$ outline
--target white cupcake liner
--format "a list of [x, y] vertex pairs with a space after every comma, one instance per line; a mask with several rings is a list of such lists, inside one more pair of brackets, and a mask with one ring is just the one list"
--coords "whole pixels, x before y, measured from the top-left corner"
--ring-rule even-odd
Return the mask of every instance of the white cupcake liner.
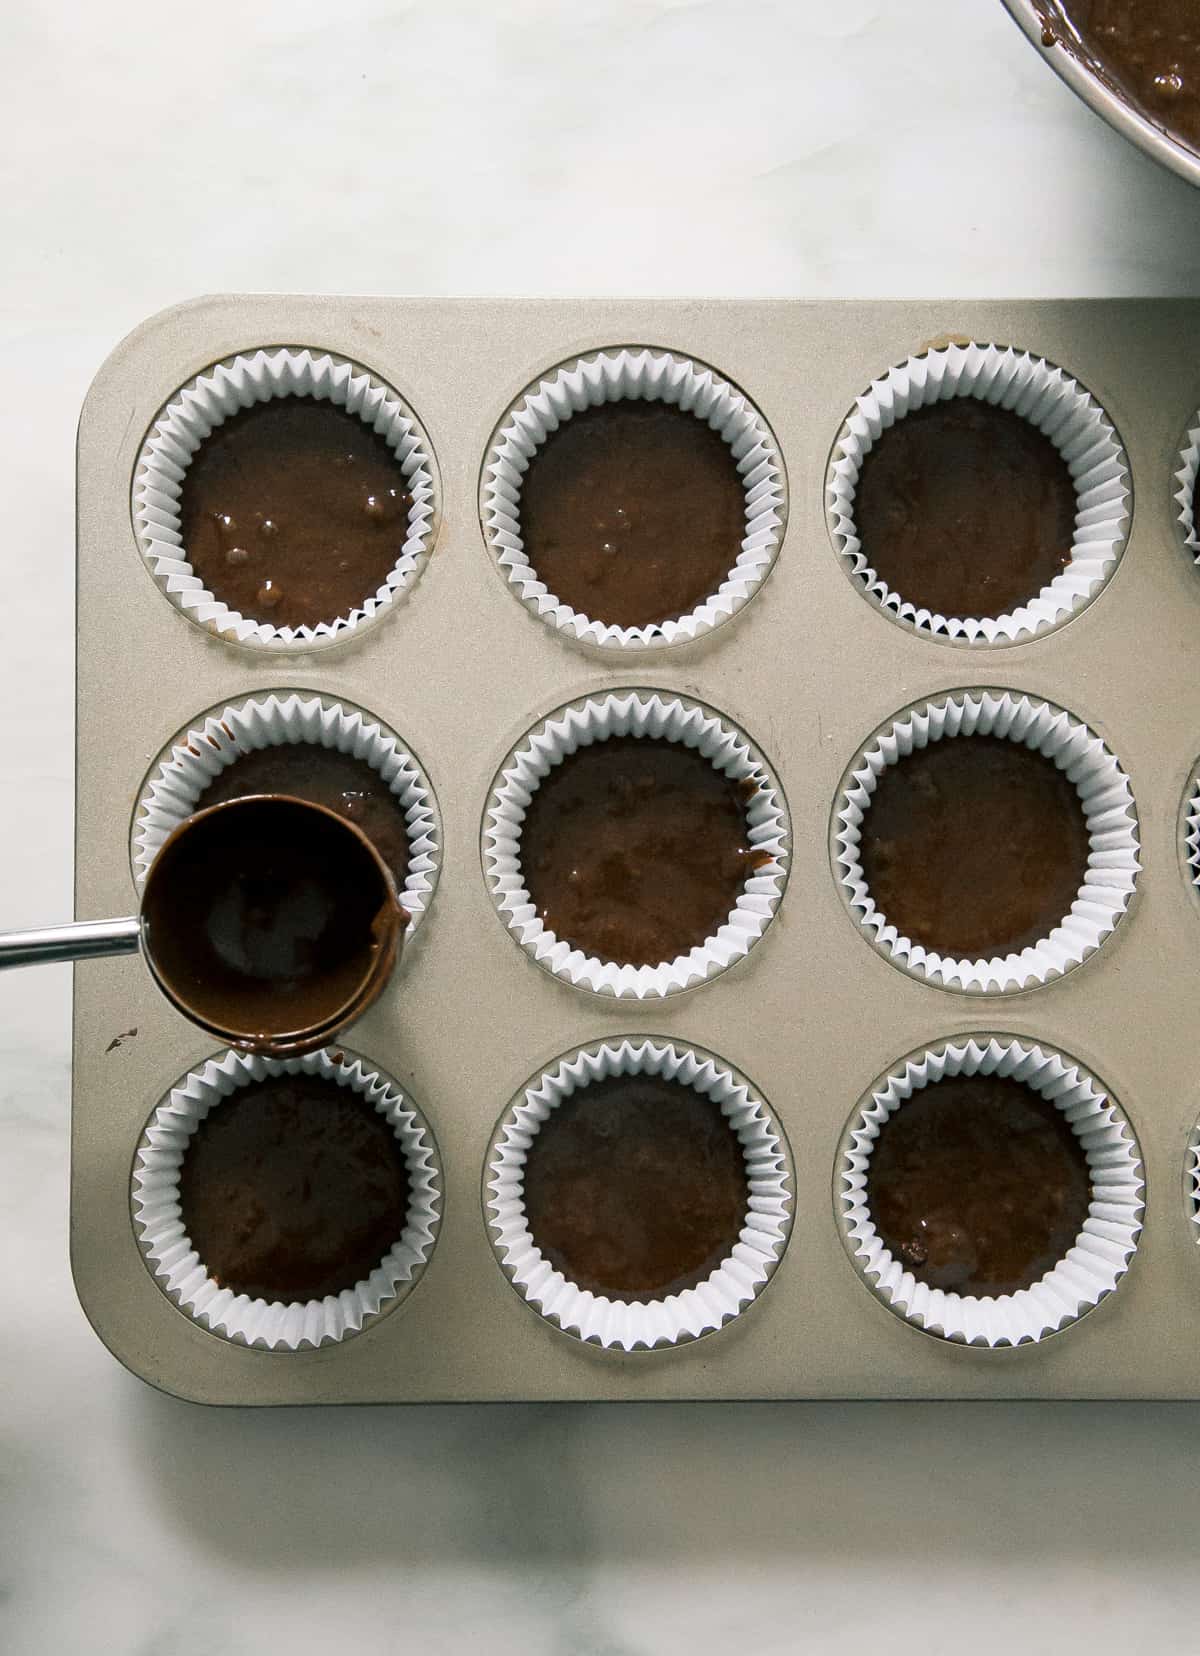
[[[955, 692], [903, 713], [874, 736], [852, 764], [840, 789], [834, 815], [834, 853], [838, 882], [853, 916], [878, 949], [908, 973], [946, 988], [976, 993], [1015, 992], [1050, 982], [1090, 956], [1117, 925], [1130, 904], [1141, 868], [1134, 801], [1128, 778], [1115, 756], [1085, 724], [1049, 703], [1010, 691]], [[973, 960], [938, 954], [905, 937], [877, 907], [865, 879], [860, 854], [863, 823], [882, 770], [932, 742], [980, 734], [1015, 741], [1052, 759], [1078, 790], [1089, 834], [1088, 871], [1068, 914], [1044, 938], [1016, 953]]]
[[1190, 423], [1183, 446], [1178, 456], [1178, 468], [1173, 476], [1177, 487], [1174, 498], [1178, 508], [1178, 521], [1185, 545], [1196, 564], [1200, 565], [1200, 533], [1197, 528], [1196, 515], [1196, 490], [1198, 474], [1200, 470], [1200, 410]]
[[[1038, 1341], [1076, 1321], [1117, 1287], [1137, 1246], [1143, 1208], [1144, 1174], [1138, 1145], [1128, 1120], [1096, 1079], [1069, 1057], [1017, 1039], [981, 1035], [926, 1051], [899, 1064], [883, 1078], [851, 1120], [839, 1164], [839, 1218], [851, 1257], [869, 1287], [897, 1315], [930, 1333], [965, 1344], [992, 1348]], [[881, 1242], [866, 1203], [867, 1170], [883, 1124], [916, 1091], [945, 1077], [977, 1074], [1006, 1076], [1025, 1083], [1060, 1110], [1079, 1140], [1087, 1160], [1091, 1184], [1088, 1218], [1068, 1253], [1038, 1283], [1012, 1294], [986, 1297], [964, 1296], [921, 1284]]]
[[[498, 1125], [488, 1160], [486, 1203], [491, 1240], [506, 1273], [523, 1298], [551, 1323], [582, 1341], [627, 1352], [681, 1344], [721, 1328], [751, 1304], [773, 1273], [786, 1245], [792, 1222], [789, 1159], [783, 1135], [765, 1104], [746, 1083], [708, 1053], [642, 1037], [592, 1045], [560, 1058], [529, 1083]], [[525, 1160], [532, 1140], [555, 1108], [580, 1088], [607, 1077], [646, 1073], [681, 1082], [717, 1103], [741, 1142], [750, 1197], [740, 1236], [729, 1255], [703, 1282], [678, 1294], [645, 1303], [614, 1301], [579, 1287], [549, 1263], [538, 1248], [526, 1224], [523, 1185]]]
[[[481, 491], [481, 515], [485, 537], [513, 589], [539, 618], [568, 637], [611, 649], [637, 650], [696, 639], [732, 617], [758, 589], [778, 554], [786, 519], [786, 487], [782, 459], [770, 428], [748, 399], [708, 367], [670, 353], [645, 349], [614, 349], [571, 361], [525, 391], [498, 428], [485, 461]], [[587, 408], [629, 399], [669, 403], [698, 417], [722, 436], [731, 448], [746, 494], [746, 529], [736, 561], [716, 592], [685, 616], [633, 629], [604, 623], [575, 610], [547, 589], [526, 555], [520, 527], [520, 496], [525, 473], [537, 449], [565, 420]]]
[[431, 785], [414, 757], [404, 749], [395, 733], [358, 709], [330, 699], [301, 692], [280, 691], [226, 705], [178, 735], [156, 763], [144, 784], [134, 815], [131, 852], [135, 880], [140, 886], [167, 836], [197, 808], [203, 791], [212, 779], [245, 754], [274, 746], [305, 743], [352, 755], [377, 771], [404, 810], [410, 856], [399, 899], [411, 917], [406, 936], [410, 938], [427, 910], [439, 875], [442, 850], [441, 829]]
[[[234, 356], [198, 375], [171, 398], [146, 439], [135, 470], [133, 490], [134, 529], [143, 555], [161, 589], [184, 614], [221, 638], [257, 647], [309, 649], [336, 641], [380, 618], [414, 579], [432, 546], [438, 514], [438, 494], [431, 447], [414, 414], [394, 390], [361, 366], [341, 358], [307, 350], [275, 349]], [[310, 626], [280, 627], [241, 615], [216, 598], [193, 571], [181, 541], [179, 506], [183, 476], [196, 452], [212, 431], [239, 410], [283, 396], [307, 396], [343, 407], [384, 438], [396, 456], [412, 500], [405, 546], [383, 584], [350, 612]]]
[[[560, 709], [524, 737], [495, 779], [484, 822], [483, 855], [488, 888], [505, 924], [520, 945], [539, 965], [573, 985], [618, 998], [644, 999], [672, 994], [707, 981], [747, 954], [766, 929], [780, 901], [786, 877], [789, 827], [782, 791], [763, 758], [740, 731], [693, 701], [650, 691], [630, 691], [589, 698]], [[671, 740], [697, 750], [721, 772], [737, 780], [754, 780], [760, 785], [746, 806], [747, 838], [754, 851], [768, 853], [771, 860], [749, 876], [727, 921], [704, 942], [672, 960], [653, 965], [616, 964], [572, 947], [543, 924], [525, 886], [520, 864], [522, 825], [532, 795], [554, 766], [580, 747], [618, 735]]]
[[[1130, 528], [1130, 476], [1127, 458], [1112, 423], [1089, 393], [1063, 370], [1030, 354], [986, 344], [949, 345], [894, 366], [858, 398], [833, 449], [826, 485], [827, 516], [834, 545], [865, 594], [897, 618], [932, 636], [980, 645], [1016, 643], [1054, 627], [1087, 606], [1114, 573]], [[1078, 498], [1071, 558], [1062, 572], [1026, 603], [997, 617], [948, 617], [910, 602], [880, 579], [862, 547], [855, 522], [854, 503], [862, 461], [887, 429], [912, 411], [935, 402], [968, 396], [1018, 413], [1048, 437], [1066, 461]]]
[[[394, 1080], [368, 1067], [363, 1059], [341, 1048], [283, 1061], [227, 1051], [182, 1078], [153, 1113], [137, 1149], [133, 1173], [132, 1204], [137, 1239], [154, 1278], [179, 1309], [214, 1334], [239, 1344], [272, 1351], [293, 1351], [338, 1342], [353, 1335], [400, 1300], [419, 1277], [435, 1243], [440, 1220], [441, 1178], [432, 1133]], [[337, 1295], [303, 1302], [274, 1303], [235, 1293], [213, 1281], [184, 1230], [179, 1203], [180, 1170], [192, 1135], [209, 1112], [237, 1089], [266, 1078], [300, 1073], [321, 1075], [361, 1095], [389, 1122], [403, 1147], [411, 1190], [404, 1232], [368, 1277]]]
[[1184, 847], [1189, 877], [1194, 887], [1200, 890], [1200, 762], [1192, 770], [1185, 790], [1183, 812]]

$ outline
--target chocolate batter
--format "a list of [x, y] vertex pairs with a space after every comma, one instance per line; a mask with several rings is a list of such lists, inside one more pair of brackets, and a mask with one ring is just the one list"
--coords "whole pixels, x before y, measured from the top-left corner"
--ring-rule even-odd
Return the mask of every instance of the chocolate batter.
[[1200, 152], [1200, 11], [1195, 0], [1067, 0], [1063, 6], [1047, 6], [1045, 42], [1077, 50], [1074, 34], [1082, 45], [1082, 53], [1103, 80], [1113, 83], [1127, 101], [1186, 145]]
[[884, 769], [864, 819], [860, 852], [866, 882], [877, 907], [901, 933], [940, 954], [976, 958], [1013, 953], [1047, 935], [1068, 914], [1086, 874], [1089, 846], [1087, 823], [1077, 790], [1051, 760], [1013, 741], [980, 735], [939, 740]]
[[368, 1276], [404, 1232], [410, 1189], [402, 1148], [388, 1123], [357, 1094], [318, 1075], [281, 1076], [235, 1091], [201, 1122], [188, 1146], [179, 1176], [182, 1224], [209, 1275], [225, 1288], [273, 1302], [302, 1301], [335, 1295]]
[[398, 560], [407, 536], [411, 498], [397, 459], [385, 440], [357, 417], [328, 402], [292, 395], [252, 406], [231, 416], [204, 441], [184, 473], [180, 506], [182, 544], [188, 560], [208, 591], [242, 615], [278, 626], [316, 625], [348, 614], [379, 589]]
[[284, 800], [267, 800], [222, 808], [163, 847], [152, 869], [142, 908], [148, 946], [164, 979], [199, 1018], [226, 1029], [280, 1036], [323, 1023], [354, 996], [370, 973], [381, 943], [377, 924], [387, 902], [382, 871], [368, 850], [334, 819]]
[[737, 560], [746, 530], [746, 498], [730, 447], [698, 417], [662, 402], [625, 401], [586, 409], [563, 422], [534, 454], [519, 495], [521, 535], [531, 566], [553, 594], [578, 612], [606, 624], [637, 627], [679, 618], [717, 592]]
[[402, 891], [407, 879], [409, 848], [404, 809], [378, 772], [362, 759], [310, 743], [278, 745], [244, 754], [218, 774], [201, 793], [195, 809], [254, 794], [277, 793], [298, 797], [334, 810], [357, 826], [373, 842]]
[[916, 409], [885, 431], [864, 459], [852, 507], [865, 558], [891, 591], [904, 600], [947, 617], [996, 617], [1030, 600], [1064, 568], [1071, 556], [1077, 500], [1067, 465], [1049, 439], [1019, 415], [965, 396]]
[[1013, 1293], [1040, 1280], [1071, 1248], [1087, 1217], [1091, 1179], [1083, 1149], [1061, 1112], [1029, 1087], [1012, 1079], [978, 1075], [945, 1079], [913, 1094], [883, 1126], [868, 1165], [866, 1196], [869, 1211], [884, 1244], [922, 1284], [979, 1298]]
[[699, 753], [678, 743], [648, 738], [616, 737], [576, 749], [540, 783], [527, 809], [520, 842], [522, 876], [538, 914], [556, 936], [592, 955], [622, 964], [658, 964], [686, 953], [724, 925], [748, 877], [770, 857], [752, 850], [748, 842], [744, 786], [729, 779]]
[[607, 1078], [586, 1086], [561, 1103], [531, 1142], [524, 1173], [525, 1213], [532, 1237], [549, 1261], [579, 1287], [622, 1302], [657, 1300], [701, 1283], [732, 1251], [744, 1222], [749, 1197], [745, 1163], [739, 1140], [716, 1104], [690, 1087], [652, 1075]]

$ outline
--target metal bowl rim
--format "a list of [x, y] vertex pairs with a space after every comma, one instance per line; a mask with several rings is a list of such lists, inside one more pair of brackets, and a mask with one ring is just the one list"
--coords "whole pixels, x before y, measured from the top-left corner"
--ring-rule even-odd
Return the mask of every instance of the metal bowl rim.
[[1193, 185], [1200, 188], [1200, 154], [1178, 142], [1103, 84], [1089, 68], [1069, 50], [1044, 47], [1044, 0], [1002, 0], [1003, 5], [1043, 58], [1077, 95], [1112, 127], [1157, 161]]

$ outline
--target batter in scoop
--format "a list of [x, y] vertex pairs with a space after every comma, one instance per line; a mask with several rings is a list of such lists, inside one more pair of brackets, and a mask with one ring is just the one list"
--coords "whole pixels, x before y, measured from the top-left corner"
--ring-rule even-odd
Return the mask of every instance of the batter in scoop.
[[287, 743], [253, 751], [240, 756], [214, 777], [198, 798], [195, 809], [255, 794], [284, 794], [327, 807], [353, 823], [370, 839], [391, 870], [400, 891], [405, 887], [410, 851], [404, 809], [381, 775], [367, 763], [349, 754], [307, 743]]

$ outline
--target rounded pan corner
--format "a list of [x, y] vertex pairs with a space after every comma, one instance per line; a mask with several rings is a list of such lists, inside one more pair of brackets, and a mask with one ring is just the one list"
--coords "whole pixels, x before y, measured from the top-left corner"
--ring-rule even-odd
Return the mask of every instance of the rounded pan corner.
[[210, 1397], [189, 1389], [183, 1381], [188, 1371], [184, 1369], [179, 1383], [153, 1363], [153, 1345], [149, 1344], [135, 1351], [122, 1348], [114, 1335], [110, 1333], [89, 1301], [88, 1291], [77, 1267], [75, 1237], [72, 1233], [69, 1257], [72, 1281], [77, 1301], [93, 1332], [116, 1362], [131, 1375], [163, 1395], [182, 1402], [207, 1407], [228, 1407], [254, 1402], [244, 1397]]
[[77, 425], [77, 437], [89, 416], [92, 404], [105, 394], [109, 381], [128, 356], [140, 348], [146, 340], [169, 329], [178, 321], [229, 302], [231, 296], [213, 293], [191, 297], [167, 306], [139, 322], [110, 349], [99, 365], [84, 396]]

